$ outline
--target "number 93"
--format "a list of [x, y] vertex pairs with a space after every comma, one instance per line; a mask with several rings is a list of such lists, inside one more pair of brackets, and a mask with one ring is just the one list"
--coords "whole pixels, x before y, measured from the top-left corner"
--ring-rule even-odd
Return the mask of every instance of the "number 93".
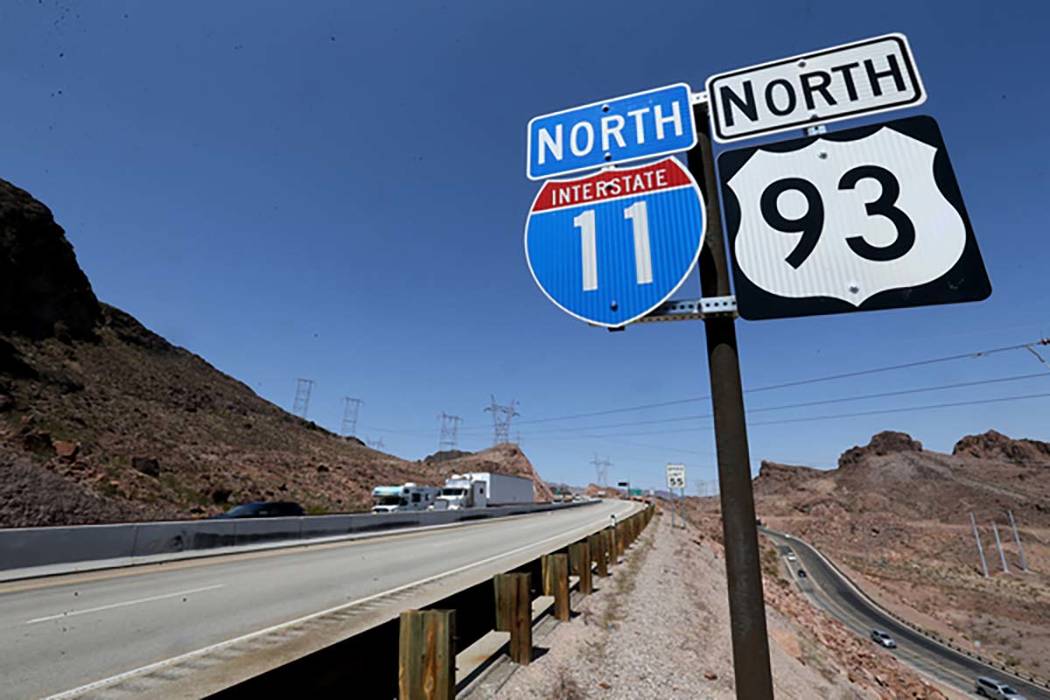
[[[811, 182], [801, 178], [789, 177], [772, 182], [763, 192], [760, 199], [760, 210], [765, 221], [773, 228], [784, 233], [802, 233], [800, 239], [785, 261], [797, 270], [813, 252], [823, 232], [825, 214], [823, 201], [817, 187]], [[892, 222], [896, 230], [896, 238], [885, 246], [873, 246], [861, 234], [848, 237], [845, 242], [855, 254], [867, 260], [882, 262], [895, 260], [907, 254], [915, 244], [915, 227], [904, 212], [895, 206], [900, 190], [899, 181], [890, 171], [876, 165], [862, 165], [847, 171], [838, 182], [839, 190], [853, 190], [862, 179], [873, 179], [882, 187], [878, 198], [864, 205], [868, 216], [883, 216]], [[806, 211], [798, 218], [787, 218], [779, 211], [778, 202], [781, 194], [791, 190], [799, 191], [807, 201]]]

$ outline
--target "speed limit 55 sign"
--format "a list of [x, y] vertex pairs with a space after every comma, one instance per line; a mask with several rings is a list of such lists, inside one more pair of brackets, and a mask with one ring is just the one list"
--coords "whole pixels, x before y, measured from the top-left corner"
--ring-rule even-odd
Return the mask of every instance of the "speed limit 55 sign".
[[718, 159], [726, 224], [730, 240], [739, 313], [746, 319], [764, 319], [984, 300], [992, 291], [940, 132], [933, 118], [921, 116], [816, 136], [724, 152]]

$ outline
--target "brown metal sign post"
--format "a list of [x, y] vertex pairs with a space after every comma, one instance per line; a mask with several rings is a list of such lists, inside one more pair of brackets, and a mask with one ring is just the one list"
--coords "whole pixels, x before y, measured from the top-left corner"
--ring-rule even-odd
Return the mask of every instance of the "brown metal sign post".
[[[716, 443], [731, 625], [736, 695], [740, 700], [763, 700], [773, 698], [773, 692], [746, 426], [734, 317], [730, 316], [709, 316], [704, 318]], [[693, 107], [698, 134], [698, 144], [688, 152], [689, 170], [704, 192], [706, 207], [706, 230], [699, 265], [702, 298], [730, 296], [730, 273], [723, 241], [721, 217], [706, 102]]]

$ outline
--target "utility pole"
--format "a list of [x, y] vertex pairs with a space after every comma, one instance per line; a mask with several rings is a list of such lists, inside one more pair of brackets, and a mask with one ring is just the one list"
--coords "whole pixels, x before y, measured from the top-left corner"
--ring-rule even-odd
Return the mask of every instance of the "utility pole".
[[989, 575], [987, 564], [981, 541], [975, 519], [974, 515], [971, 511], [970, 516], [973, 533], [975, 538], [980, 559], [983, 574], [986, 579]]
[[[736, 695], [739, 700], [773, 700], [773, 690], [751, 476], [751, 470], [734, 317], [712, 315], [704, 318], [713, 411], [725, 551]], [[702, 298], [730, 296], [729, 266], [724, 244], [717, 182], [711, 141], [707, 101], [694, 106], [698, 143], [688, 154], [689, 170], [704, 192], [706, 232], [698, 263]]]
[[997, 525], [993, 520], [993, 531], [1001, 562], [1002, 568], [1004, 573], [1009, 574], [1009, 571], [1001, 543], [1000, 536], [998, 530]]
[[493, 394], [491, 397], [491, 404], [483, 410], [491, 413], [493, 420], [494, 439], [493, 446], [510, 442], [509, 437], [512, 418], [520, 415], [516, 410], [516, 401], [512, 400], [508, 405], [501, 405], [497, 404]]
[[439, 416], [441, 423], [439, 441], [439, 450], [455, 450], [458, 446], [458, 429], [459, 425], [462, 421], [461, 417], [447, 414], [443, 412]]
[[344, 410], [341, 429], [343, 436], [356, 436], [356, 427], [359, 413], [359, 409], [363, 402], [361, 399], [348, 397], [344, 397]]
[[293, 403], [292, 413], [304, 419], [307, 417], [309, 402], [314, 382], [312, 379], [298, 378], [297, 383], [296, 391]]
[[1007, 510], [1007, 512], [1016, 545], [1018, 549], [1021, 567], [1023, 572], [1028, 572], [1028, 569], [1022, 544], [1020, 540], [1018, 530], [1012, 511]]

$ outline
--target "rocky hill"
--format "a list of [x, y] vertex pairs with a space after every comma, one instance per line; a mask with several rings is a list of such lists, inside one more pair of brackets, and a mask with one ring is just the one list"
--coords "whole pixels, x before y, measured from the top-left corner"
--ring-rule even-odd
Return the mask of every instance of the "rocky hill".
[[[994, 431], [961, 438], [949, 454], [930, 451], [905, 433], [885, 432], [874, 436], [869, 444], [852, 448], [841, 454], [837, 469], [828, 471], [764, 462], [754, 484], [757, 512], [766, 523], [810, 540], [842, 564], [888, 607], [926, 627], [955, 638], [960, 644], [1041, 675], [1050, 675], [1050, 667], [1040, 668], [1050, 656], [1050, 444], [1029, 439], [1013, 439]], [[978, 524], [991, 575], [984, 578], [970, 521], [972, 512]], [[1020, 554], [1010, 530], [1008, 511], [1016, 518], [1030, 572], [1020, 573]], [[994, 539], [997, 526], [1009, 572], [1004, 574]]]
[[24, 191], [0, 179], [0, 527], [8, 527], [196, 517], [218, 512], [235, 503], [261, 499], [295, 499], [313, 512], [345, 512], [367, 508], [372, 486], [412, 481], [437, 484], [454, 472], [483, 470], [528, 476], [536, 483], [536, 496], [545, 501], [551, 493], [516, 445], [503, 445], [477, 453], [444, 454], [424, 461], [408, 461], [367, 448], [353, 438], [345, 439], [292, 415], [256, 395], [248, 386], [222, 373], [191, 352], [172, 345], [122, 311], [97, 300], [64, 233], [45, 206]]

